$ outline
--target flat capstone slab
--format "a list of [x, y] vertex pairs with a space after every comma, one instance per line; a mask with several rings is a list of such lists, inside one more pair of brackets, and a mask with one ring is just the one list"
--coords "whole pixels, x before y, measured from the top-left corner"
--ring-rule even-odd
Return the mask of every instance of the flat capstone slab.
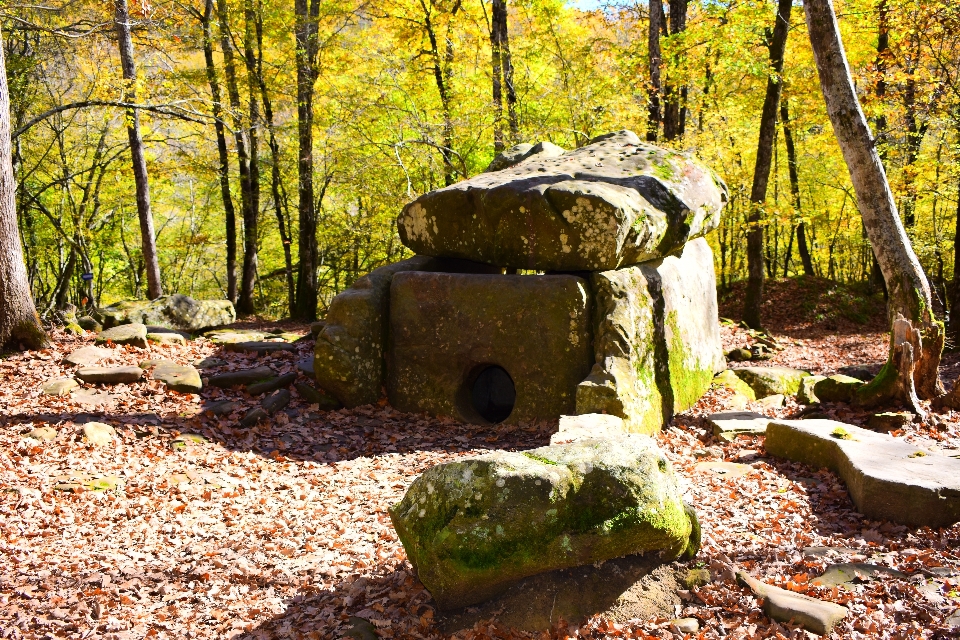
[[[394, 275], [390, 291], [390, 346], [386, 388], [391, 405], [399, 411], [451, 416], [462, 421], [479, 424], [504, 421], [510, 423], [540, 419], [554, 419], [575, 413], [577, 384], [588, 374], [594, 357], [591, 339], [591, 299], [587, 281], [572, 275], [540, 276], [455, 274], [405, 271]], [[491, 377], [490, 398], [494, 419], [478, 403], [475, 386], [482, 385], [484, 372], [497, 367], [507, 374]]]
[[82, 366], [89, 366], [94, 364], [113, 355], [113, 351], [104, 348], [93, 346], [87, 346], [76, 350], [67, 355], [63, 361], [65, 365]]
[[960, 460], [922, 449], [889, 435], [830, 420], [810, 419], [801, 421], [773, 420], [768, 424], [765, 447], [768, 454], [819, 468], [827, 468], [836, 473], [845, 483], [854, 503], [862, 514], [871, 520], [886, 520], [909, 526], [949, 527], [960, 520]]
[[144, 348], [148, 347], [147, 336], [147, 329], [145, 325], [138, 323], [133, 323], [116, 326], [110, 329], [106, 329], [97, 336], [96, 343], [101, 344], [109, 342], [116, 344], [129, 345]]
[[189, 365], [180, 365], [173, 362], [163, 361], [156, 365], [152, 372], [152, 378], [164, 382], [168, 389], [182, 393], [199, 393], [202, 389], [202, 381], [199, 372], [193, 367]]
[[144, 372], [140, 367], [128, 366], [123, 367], [84, 367], [77, 370], [76, 377], [85, 382], [95, 384], [112, 384], [133, 383], [140, 380]]
[[750, 411], [728, 411], [708, 415], [707, 420], [712, 426], [715, 437], [729, 440], [741, 434], [754, 435], [762, 435], [766, 433], [767, 424], [770, 422], [770, 418], [758, 413]]
[[273, 369], [264, 366], [255, 368], [221, 373], [210, 377], [209, 381], [211, 385], [221, 388], [230, 388], [236, 386], [246, 386], [276, 378], [276, 373]]

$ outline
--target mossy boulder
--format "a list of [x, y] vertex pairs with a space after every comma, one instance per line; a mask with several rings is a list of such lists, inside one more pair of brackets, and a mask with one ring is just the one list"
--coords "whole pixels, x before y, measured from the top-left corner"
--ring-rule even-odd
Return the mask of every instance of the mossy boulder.
[[733, 370], [736, 375], [753, 389], [757, 397], [764, 397], [779, 394], [786, 396], [794, 396], [798, 393], [802, 379], [811, 375], [807, 372], [786, 367], [746, 367]]
[[424, 194], [406, 206], [396, 220], [401, 241], [418, 254], [467, 259], [505, 267], [542, 270], [581, 271], [609, 270], [660, 258], [680, 249], [687, 241], [705, 235], [719, 224], [721, 210], [727, 200], [727, 189], [714, 173], [687, 156], [642, 142], [632, 131], [621, 131], [594, 138], [588, 145], [553, 157], [540, 153], [501, 171], [483, 173], [456, 184]]
[[704, 239], [697, 239], [687, 244], [679, 254], [646, 264], [592, 274], [591, 281], [595, 302], [594, 344], [595, 362], [593, 368], [577, 389], [576, 414], [605, 413], [622, 417], [631, 432], [650, 433], [657, 431], [676, 414], [690, 408], [710, 387], [716, 373], [726, 367], [720, 339], [715, 281], [712, 252]]
[[175, 294], [151, 300], [137, 300], [120, 302], [98, 311], [105, 328], [132, 323], [137, 323], [191, 332], [198, 332], [204, 329], [233, 323], [236, 319], [236, 314], [233, 304], [228, 300], [197, 300], [182, 294]]
[[797, 402], [801, 404], [818, 404], [820, 400], [815, 391], [816, 385], [821, 381], [827, 379], [823, 376], [817, 375], [812, 375], [807, 377], [802, 378], [796, 397]]
[[143, 348], [147, 348], [147, 330], [145, 325], [141, 323], [130, 323], [110, 328], [105, 330], [99, 334], [96, 339], [96, 344], [102, 344], [111, 343], [123, 345], [129, 345]]
[[667, 459], [650, 438], [629, 434], [617, 440], [592, 439], [520, 452], [501, 451], [431, 467], [413, 482], [401, 502], [390, 509], [391, 518], [408, 556], [419, 577], [442, 609], [455, 609], [488, 600], [521, 578], [556, 569], [591, 564], [630, 555], [657, 551], [666, 562], [699, 550], [699, 525], [694, 510], [682, 502], [678, 481]]
[[850, 402], [853, 398], [857, 390], [864, 386], [864, 382], [856, 378], [846, 375], [838, 374], [824, 378], [816, 383], [814, 389], [814, 393], [820, 401], [831, 402]]
[[735, 374], [733, 370], [728, 369], [715, 376], [713, 383], [714, 386], [725, 387], [737, 394], [744, 396], [750, 401], [754, 401], [758, 398], [752, 388]]

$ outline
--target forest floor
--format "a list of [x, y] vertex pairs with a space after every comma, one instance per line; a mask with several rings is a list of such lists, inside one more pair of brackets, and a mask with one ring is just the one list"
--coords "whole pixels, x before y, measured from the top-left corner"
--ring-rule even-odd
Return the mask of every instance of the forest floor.
[[[547, 444], [555, 423], [490, 428], [400, 413], [384, 405], [324, 413], [296, 398], [284, 412], [252, 429], [236, 429], [236, 416], [216, 418], [201, 411], [203, 403], [230, 397], [253, 407], [258, 401], [238, 391], [205, 390], [201, 396], [171, 392], [151, 380], [112, 388], [99, 407], [39, 394], [42, 382], [66, 374], [60, 357], [93, 340], [57, 333], [52, 349], [11, 355], [0, 361], [0, 638], [337, 638], [352, 615], [368, 619], [383, 638], [440, 638], [438, 610], [411, 570], [386, 513], [417, 475], [431, 465], [492, 449], [524, 449]], [[960, 525], [936, 531], [868, 521], [857, 514], [845, 488], [833, 474], [765, 457], [763, 437], [741, 437], [731, 444], [715, 440], [703, 416], [727, 408], [727, 391], [714, 390], [657, 436], [684, 482], [687, 499], [696, 507], [703, 529], [703, 550], [694, 561], [715, 569], [717, 581], [684, 594], [685, 604], [674, 614], [699, 619], [701, 638], [805, 638], [807, 633], [768, 620], [752, 594], [721, 576], [732, 565], [770, 583], [847, 606], [849, 613], [833, 635], [846, 638], [945, 638], [960, 600], [960, 577], [924, 578], [934, 566], [960, 569]], [[770, 284], [766, 320], [769, 330], [788, 347], [769, 362], [830, 374], [845, 365], [882, 363], [886, 348], [882, 303], [826, 282], [799, 280]], [[184, 346], [117, 347], [110, 363], [137, 365], [142, 359], [162, 357], [187, 364], [212, 355], [227, 360], [221, 371], [267, 363], [279, 371], [296, 371], [296, 361], [309, 354], [313, 342], [299, 342], [299, 352], [257, 357], [225, 352], [201, 338]], [[549, 638], [678, 638], [666, 618], [615, 623], [596, 617], [577, 629], [559, 621]], [[873, 562], [912, 575], [904, 579], [861, 580], [853, 589], [815, 587], [810, 582], [832, 562]], [[900, 435], [919, 443], [960, 449], [960, 413], [949, 412], [910, 425]], [[95, 448], [80, 442], [81, 424], [91, 419], [112, 424], [119, 435], [111, 446]], [[749, 474], [727, 478], [695, 470], [697, 461], [720, 460], [749, 462]], [[70, 473], [110, 479], [117, 489], [68, 491], [55, 488]], [[535, 637], [500, 627], [494, 619], [459, 634], [460, 639]], [[825, 405], [825, 413], [846, 422], [862, 424], [868, 416], [844, 405]], [[750, 343], [748, 333], [727, 324], [722, 329], [726, 349]], [[41, 444], [22, 435], [40, 425], [57, 429], [56, 441]], [[171, 444], [180, 433], [202, 434], [209, 441], [176, 449]], [[733, 317], [738, 296], [734, 290], [721, 301], [721, 315]], [[945, 361], [944, 375], [956, 378], [956, 358]], [[832, 547], [829, 557], [803, 551], [812, 547]], [[792, 401], [776, 415], [790, 416], [799, 409]]]

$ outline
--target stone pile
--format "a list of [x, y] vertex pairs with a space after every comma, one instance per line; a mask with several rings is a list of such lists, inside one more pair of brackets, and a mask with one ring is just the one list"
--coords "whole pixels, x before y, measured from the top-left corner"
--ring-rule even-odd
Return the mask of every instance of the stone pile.
[[377, 402], [385, 389], [391, 404], [399, 410], [444, 415], [479, 424], [556, 418], [561, 415], [603, 413], [623, 418], [627, 431], [650, 433], [698, 400], [725, 364], [720, 342], [712, 252], [703, 237], [717, 226], [727, 197], [724, 185], [713, 173], [686, 156], [643, 143], [630, 131], [621, 131], [596, 138], [582, 148], [566, 152], [552, 145], [516, 147], [496, 159], [487, 173], [422, 196], [407, 205], [397, 218], [400, 237], [419, 256], [372, 271], [332, 301], [325, 322], [317, 327], [314, 372], [318, 385], [349, 407]]

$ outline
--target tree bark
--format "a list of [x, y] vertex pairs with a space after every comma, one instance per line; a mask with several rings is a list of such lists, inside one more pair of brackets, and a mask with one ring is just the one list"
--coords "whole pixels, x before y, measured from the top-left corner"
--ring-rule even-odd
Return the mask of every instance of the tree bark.
[[[447, 187], [454, 184], [453, 147], [452, 98], [450, 88], [452, 77], [452, 64], [454, 57], [454, 48], [449, 29], [445, 40], [444, 51], [441, 55], [436, 26], [433, 21], [432, 4], [429, 8], [423, 0], [419, 0], [424, 16], [424, 21], [423, 25], [430, 43], [434, 77], [440, 97], [443, 115], [443, 144], [440, 149], [443, 162], [444, 182]], [[451, 18], [455, 16], [462, 4], [461, 0], [457, 0], [451, 10]]]
[[[129, 108], [127, 112], [127, 128], [135, 183], [137, 207], [141, 233], [142, 248], [147, 281], [147, 297], [154, 300], [163, 295], [154, 227], [151, 209], [149, 184], [140, 126], [139, 113], [136, 108]], [[115, 28], [117, 36], [123, 77], [126, 85], [123, 98], [125, 102], [136, 102], [136, 71], [127, 0], [115, 0]]]
[[227, 296], [230, 301], [237, 301], [237, 257], [236, 214], [230, 190], [229, 159], [223, 120], [224, 115], [222, 105], [220, 88], [216, 72], [213, 51], [213, 37], [211, 23], [213, 8], [213, 0], [206, 0], [202, 17], [203, 45], [206, 67], [206, 72], [212, 99], [212, 112], [215, 119], [214, 124], [218, 153], [218, 174], [225, 215], [225, 223], [227, 262]]
[[16, 185], [13, 172], [10, 111], [10, 100], [3, 49], [0, 45], [0, 348], [25, 346], [37, 350], [50, 344], [38, 316], [29, 284], [17, 222], [15, 195]]
[[295, 0], [294, 6], [296, 17], [295, 36], [296, 46], [298, 138], [298, 167], [299, 263], [294, 317], [303, 321], [312, 321], [316, 319], [318, 302], [318, 259], [316, 206], [314, 190], [313, 126], [313, 97], [316, 78], [316, 60], [318, 48], [317, 34], [319, 11], [319, 0]]
[[250, 193], [249, 206], [244, 208], [244, 227], [243, 231], [244, 253], [242, 264], [241, 279], [237, 308], [238, 313], [255, 314], [255, 303], [254, 299], [258, 267], [259, 173], [258, 143], [259, 111], [258, 89], [256, 85], [256, 72], [257, 60], [255, 46], [255, 15], [252, 0], [244, 0], [244, 60], [247, 70], [248, 111], [249, 175], [249, 185]]
[[[944, 393], [938, 372], [944, 337], [943, 326], [933, 318], [929, 285], [902, 225], [875, 143], [856, 94], [840, 35], [832, 0], [805, 0], [806, 19], [828, 113], [851, 176], [865, 228], [881, 268], [889, 292], [891, 324], [899, 317], [910, 323], [919, 337], [914, 346], [912, 375], [919, 398], [933, 398]], [[895, 330], [891, 343], [891, 358], [881, 375], [858, 392], [858, 398], [864, 399], [881, 395], [910, 404], [910, 398], [903, 397], [902, 388], [886, 384], [898, 362], [897, 351], [904, 339]], [[897, 369], [897, 375], [908, 375], [901, 369]]]
[[502, 118], [503, 113], [502, 86], [502, 47], [500, 39], [501, 33], [499, 22], [506, 19], [506, 7], [505, 0], [493, 0], [492, 7], [490, 36], [491, 48], [492, 94], [494, 113], [494, 151], [497, 155], [505, 149]]
[[764, 282], [762, 210], [766, 197], [773, 154], [777, 115], [782, 89], [782, 78], [785, 50], [789, 28], [792, 0], [779, 0], [775, 25], [771, 39], [768, 44], [772, 72], [769, 76], [761, 117], [758, 148], [751, 194], [751, 206], [748, 218], [749, 225], [747, 254], [748, 262], [748, 281], [742, 319], [753, 329], [762, 329], [761, 314]]
[[784, 132], [786, 150], [787, 150], [790, 185], [796, 211], [801, 217], [796, 229], [797, 247], [805, 275], [813, 277], [814, 271], [811, 256], [807, 245], [805, 229], [805, 223], [802, 218], [802, 203], [799, 185], [797, 153], [792, 133], [789, 112], [789, 101], [784, 98], [781, 103], [780, 112], [781, 120]]
[[[960, 348], [960, 270], [958, 266], [960, 262], [960, 181], [958, 181], [958, 188], [954, 243], [954, 274], [950, 289], [949, 302], [949, 308], [948, 343], [953, 350]], [[960, 391], [960, 383], [954, 386]], [[958, 129], [958, 138], [960, 138], [960, 129]]]
[[[682, 138], [685, 127], [687, 87], [683, 85], [675, 86], [668, 81], [663, 90], [664, 98], [663, 131], [665, 140], [673, 140]], [[671, 35], [677, 35], [685, 31], [688, 5], [688, 0], [669, 0], [669, 30]]]
[[646, 140], [650, 142], [657, 142], [662, 118], [661, 109], [661, 97], [662, 89], [661, 74], [662, 56], [660, 44], [660, 40], [664, 19], [662, 0], [649, 0], [649, 23], [648, 38], [649, 72], [650, 76], [648, 92], [649, 99]]
[[506, 91], [507, 104], [510, 135], [510, 142], [514, 144], [519, 143], [519, 119], [517, 111], [518, 100], [514, 80], [514, 72], [510, 47], [508, 24], [507, 5], [506, 0], [495, 0], [493, 4], [503, 3], [502, 13], [500, 41], [503, 81]]

